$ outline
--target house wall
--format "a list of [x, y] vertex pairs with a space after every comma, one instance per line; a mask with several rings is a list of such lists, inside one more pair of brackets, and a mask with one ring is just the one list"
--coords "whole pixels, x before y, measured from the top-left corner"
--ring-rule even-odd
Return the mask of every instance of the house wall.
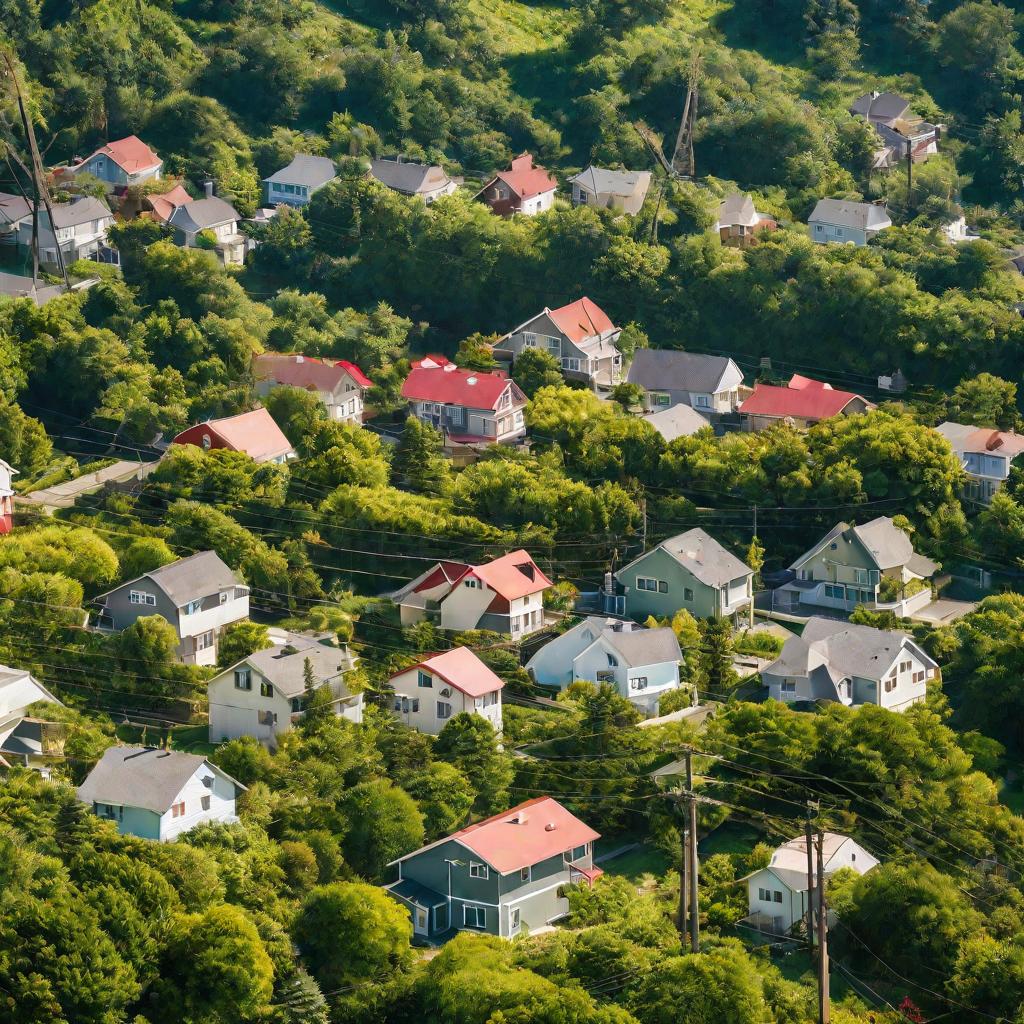
[[585, 621], [556, 637], [538, 650], [527, 664], [526, 668], [538, 684], [548, 686], [556, 686], [563, 689], [573, 681], [574, 675], [573, 664], [576, 657], [596, 640], [598, 631], [591, 628]]
[[635, 193], [625, 196], [609, 193], [594, 192], [574, 181], [572, 189], [572, 201], [574, 205], [588, 205], [598, 208], [608, 208], [618, 210], [630, 215], [636, 215], [642, 208], [646, 193]]
[[[460, 713], [477, 714], [486, 719], [499, 734], [502, 729], [502, 710], [500, 689], [496, 691], [496, 703], [484, 707], [484, 699], [468, 696], [435, 674], [429, 673], [431, 686], [419, 686], [419, 669], [412, 669], [398, 675], [390, 681], [395, 694], [392, 704], [392, 711], [403, 723], [421, 732], [431, 735], [438, 735], [451, 718]], [[438, 717], [437, 705], [440, 701], [451, 705], [451, 714], [443, 719]], [[419, 711], [413, 710], [413, 701], [419, 699]], [[442, 691], [448, 691], [448, 696], [442, 696]]]
[[75, 173], [87, 173], [93, 175], [99, 179], [112, 185], [121, 186], [136, 184], [149, 180], [161, 178], [162, 162], [139, 173], [128, 174], [113, 160], [104, 154], [93, 154], [93, 155], [76, 168]]
[[309, 203], [313, 194], [324, 186], [309, 186], [292, 183], [264, 181], [264, 194], [268, 205], [279, 205], [284, 204], [296, 207], [302, 207]]
[[[201, 765], [178, 794], [174, 803], [185, 802], [185, 814], [176, 818], [170, 809], [160, 817], [160, 838], [164, 841], [172, 840], [202, 823], [211, 822], [233, 823], [237, 818], [235, 811], [236, 796], [234, 784], [206, 765]], [[203, 809], [202, 800], [208, 796], [210, 803], [209, 809]], [[210, 786], [203, 783], [203, 778], [212, 778]]]
[[809, 225], [809, 234], [812, 241], [823, 244], [831, 242], [837, 242], [846, 244], [851, 243], [855, 245], [866, 245], [868, 240], [875, 235], [877, 231], [867, 232], [863, 229], [836, 225], [821, 221], [810, 220]]
[[[58, 242], [66, 264], [90, 256], [106, 241], [106, 230], [114, 219], [109, 215], [66, 228], [59, 228], [56, 233], [56, 242], [44, 212], [40, 215], [38, 246], [40, 262], [51, 267], [57, 265], [56, 249]], [[17, 241], [21, 247], [31, 252], [32, 246], [31, 216], [18, 224]]]
[[[806, 910], [805, 893], [795, 893], [773, 873], [767, 869], [763, 869], [748, 877], [748, 912], [753, 915], [759, 913], [776, 920], [773, 930], [781, 934], [788, 933], [792, 926], [802, 918]], [[781, 902], [761, 900], [758, 889], [764, 889], [772, 893], [781, 893]]]
[[156, 840], [161, 839], [161, 820], [160, 815], [146, 809], [128, 806], [121, 808], [121, 818], [116, 817], [116, 810], [109, 805], [98, 803], [93, 805], [93, 810], [99, 817], [114, 821], [120, 834], [134, 836], [145, 839]]
[[[614, 682], [619, 694], [637, 705], [644, 714], [656, 714], [659, 697], [669, 690], [676, 689], [679, 684], [678, 663], [673, 661], [633, 666], [627, 666], [622, 657], [608, 642], [600, 638], [576, 658], [573, 665], [574, 679], [582, 680]], [[617, 666], [611, 667], [608, 661], [609, 654], [617, 660]], [[646, 685], [640, 688], [638, 680], [646, 680]]]
[[[661, 549], [656, 548], [642, 557], [625, 571], [616, 574], [616, 578], [629, 589], [626, 599], [627, 612], [634, 620], [643, 621], [650, 615], [660, 618], [672, 616], [683, 607], [697, 617], [707, 618], [719, 614], [721, 608], [719, 591], [700, 582], [687, 570]], [[669, 585], [666, 593], [637, 590], [636, 579], [639, 575], [664, 581]], [[687, 587], [693, 592], [692, 599], [687, 600], [685, 592]]]

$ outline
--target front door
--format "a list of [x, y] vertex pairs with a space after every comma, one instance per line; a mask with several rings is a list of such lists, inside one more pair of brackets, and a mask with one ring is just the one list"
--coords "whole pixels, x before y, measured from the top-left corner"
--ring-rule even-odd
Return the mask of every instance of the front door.
[[448, 916], [448, 907], [444, 905], [434, 907], [434, 928], [435, 932], [440, 932], [445, 931], [449, 927]]
[[414, 933], [420, 935], [427, 935], [429, 932], [428, 922], [429, 918], [427, 910], [418, 906], [414, 906], [413, 913]]

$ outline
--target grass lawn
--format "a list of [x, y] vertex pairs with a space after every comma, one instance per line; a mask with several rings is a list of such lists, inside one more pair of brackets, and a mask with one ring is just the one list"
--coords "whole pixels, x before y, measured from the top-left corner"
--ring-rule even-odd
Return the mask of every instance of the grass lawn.
[[1024, 790], [1022, 790], [1020, 780], [1010, 783], [1005, 778], [1000, 782], [999, 793], [999, 800], [1016, 814], [1024, 816]]
[[[191, 753], [208, 755], [216, 749], [216, 744], [211, 744], [208, 740], [208, 726], [204, 723], [197, 725], [186, 725], [174, 727], [170, 730], [170, 749]], [[130, 725], [119, 725], [115, 731], [119, 740], [125, 743], [136, 744], [146, 743], [151, 745], [159, 743], [162, 735], [160, 728], [143, 728]]]
[[728, 820], [699, 841], [699, 852], [702, 857], [708, 857], [718, 853], [747, 855], [756, 844], [766, 837], [752, 825], [738, 821]]
[[[670, 859], [663, 850], [647, 842], [643, 844], [610, 860], [602, 861], [599, 866], [609, 875], [623, 877], [638, 885], [646, 873], [661, 877], [671, 866]], [[628, 837], [613, 837], [598, 842], [596, 849], [597, 857], [606, 851], [610, 851], [630, 841]]]

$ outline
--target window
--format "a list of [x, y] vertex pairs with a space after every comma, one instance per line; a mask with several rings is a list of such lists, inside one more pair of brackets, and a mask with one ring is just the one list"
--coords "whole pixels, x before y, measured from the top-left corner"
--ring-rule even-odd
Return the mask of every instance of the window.
[[583, 845], [572, 849], [563, 855], [563, 860], [567, 863], [572, 863], [585, 857], [588, 851], [588, 846], [585, 844]]
[[224, 591], [219, 594], [219, 603], [224, 604], [228, 602], [231, 595], [229, 591]]
[[185, 802], [181, 801], [172, 805], [171, 812], [172, 810], [172, 818], [176, 818], [184, 816], [185, 812]]
[[205, 450], [210, 450], [212, 442], [209, 434], [203, 434], [201, 440], [201, 447]]
[[195, 651], [200, 651], [205, 650], [214, 646], [214, 632], [211, 630], [200, 634], [195, 639]]
[[481, 584], [479, 580], [474, 578], [469, 579], [465, 580], [464, 584], [467, 588], [472, 589], [480, 589]]
[[916, 684], [926, 679], [926, 673], [923, 669], [913, 673], [912, 681]]
[[521, 882], [530, 882], [532, 879], [532, 868], [528, 866], [521, 869], [520, 874]]
[[486, 911], [484, 907], [468, 906], [463, 906], [464, 926], [469, 928], [482, 929], [486, 929]]
[[152, 606], [156, 606], [156, 600], [155, 595], [145, 592], [133, 590], [130, 593], [130, 603]]
[[607, 662], [609, 667], [618, 667], [618, 660], [614, 655], [610, 654], [606, 654]]
[[202, 600], [195, 600], [190, 602], [186, 606], [186, 614], [196, 614], [202, 609]]
[[654, 405], [660, 407], [669, 407], [671, 403], [671, 397], [667, 394], [655, 394], [652, 396]]
[[234, 684], [236, 689], [248, 691], [252, 689], [251, 674], [251, 670], [247, 668], [243, 669], [236, 669], [234, 673]]
[[784, 680], [781, 684], [781, 693], [784, 695], [795, 695], [796, 691], [796, 682], [791, 680]]
[[524, 332], [523, 337], [523, 342], [525, 347], [532, 348], [536, 346], [537, 340], [537, 334], [530, 332]]
[[651, 578], [638, 576], [636, 579], [636, 587], [638, 591], [642, 591], [668, 593], [668, 587], [667, 582]]
[[561, 349], [561, 343], [559, 338], [547, 338], [547, 346], [550, 353], [559, 354]]
[[261, 681], [260, 686], [260, 695], [263, 697], [273, 697], [273, 688], [272, 684], [266, 681]]
[[690, 588], [684, 588], [684, 601], [689, 602], [693, 602], [694, 598], [694, 591]]
[[635, 677], [630, 680], [630, 688], [634, 690], [638, 690], [647, 689], [648, 681], [647, 677]]
[[773, 890], [773, 902], [782, 904], [783, 899], [783, 895], [781, 891], [777, 890]]
[[839, 238], [843, 237], [844, 232], [842, 228], [837, 227], [836, 230], [836, 237]]
[[855, 571], [855, 583], [862, 585], [867, 585], [869, 581], [869, 577], [868, 570], [857, 568]]
[[417, 677], [417, 685], [421, 688], [432, 688], [432, 677], [429, 673], [419, 669]]
[[898, 682], [897, 678], [894, 675], [887, 678], [884, 682], [884, 686], [885, 692], [889, 693], [896, 689]]
[[499, 698], [498, 691], [493, 691], [482, 696], [482, 706], [486, 708], [497, 705]]
[[205, 811], [209, 811], [211, 806], [211, 796], [201, 796], [201, 808]]
[[514, 907], [509, 909], [509, 930], [511, 934], [518, 931], [520, 927], [520, 908]]
[[562, 366], [564, 370], [574, 371], [579, 371], [581, 367], [581, 362], [579, 358], [571, 357], [562, 357]]
[[823, 230], [823, 226], [819, 224], [815, 226], [815, 231], [817, 234], [821, 234]]
[[471, 878], [487, 879], [489, 876], [489, 869], [488, 865], [478, 862], [470, 861], [469, 868], [469, 874]]
[[824, 590], [824, 595], [829, 598], [841, 600], [845, 600], [845, 587], [834, 585], [825, 585]]
[[907, 661], [905, 662], [901, 662], [899, 667], [899, 671], [901, 674], [910, 671], [912, 667], [912, 661]]
[[771, 891], [764, 888], [758, 887], [758, 897], [760, 901], [767, 902], [771, 902]]
[[695, 395], [695, 406], [701, 408], [709, 408], [711, 404], [710, 400], [710, 396], [701, 394]]
[[438, 701], [436, 707], [436, 717], [440, 720], [446, 720], [450, 718], [452, 714], [452, 706], [449, 702]]

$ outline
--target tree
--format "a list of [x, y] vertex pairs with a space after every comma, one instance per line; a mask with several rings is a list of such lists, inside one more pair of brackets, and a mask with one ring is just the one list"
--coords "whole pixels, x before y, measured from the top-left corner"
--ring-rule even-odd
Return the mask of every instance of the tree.
[[423, 816], [410, 796], [387, 780], [376, 779], [355, 785], [343, 798], [342, 807], [349, 819], [349, 829], [342, 844], [346, 859], [362, 876], [372, 879], [384, 877], [388, 863], [422, 845], [424, 831]]
[[447, 486], [450, 474], [450, 464], [443, 454], [443, 438], [439, 431], [411, 415], [407, 419], [401, 438], [393, 456], [392, 467], [394, 478], [403, 481], [417, 491], [430, 494], [443, 494]]
[[509, 802], [509, 790], [514, 774], [509, 754], [499, 749], [498, 737], [489, 721], [479, 715], [460, 713], [452, 718], [441, 731], [435, 743], [435, 756], [454, 765], [466, 779], [471, 780], [477, 794], [473, 809], [486, 816], [496, 813], [506, 808]]
[[1024, 1000], [1024, 950], [1013, 941], [1001, 941], [983, 933], [969, 938], [960, 947], [949, 986], [952, 996], [983, 1013], [1011, 1020], [1018, 1017]]
[[15, 469], [24, 474], [31, 474], [41, 471], [48, 463], [52, 455], [53, 446], [41, 422], [25, 414], [19, 406], [0, 394], [0, 451], [4, 451], [4, 459]]
[[546, 351], [536, 348], [529, 348], [523, 350], [516, 359], [512, 373], [514, 380], [527, 397], [532, 399], [543, 387], [560, 387], [563, 383], [561, 368], [557, 359]]
[[746, 564], [753, 570], [754, 578], [754, 587], [758, 586], [760, 582], [760, 573], [764, 564], [765, 548], [756, 535], [752, 538], [746, 553], [745, 560]]
[[707, 681], [707, 689], [716, 696], [727, 696], [735, 687], [738, 681], [738, 677], [732, 661], [733, 647], [731, 623], [725, 618], [706, 619], [702, 624], [702, 651], [703, 673]]
[[218, 640], [218, 667], [225, 668], [235, 664], [255, 652], [272, 647], [268, 629], [265, 625], [245, 619], [226, 625]]
[[1012, 430], [1019, 419], [1017, 404], [1017, 384], [984, 372], [972, 378], [961, 381], [950, 396], [948, 414], [949, 418], [959, 422], [997, 428], [1001, 430]]
[[265, 407], [293, 446], [299, 446], [306, 437], [314, 432], [327, 415], [325, 407], [316, 394], [297, 387], [278, 386], [272, 389], [265, 399]]
[[496, 368], [498, 364], [493, 354], [493, 347], [500, 340], [500, 336], [496, 334], [486, 335], [476, 331], [461, 342], [455, 358], [456, 364], [462, 368], [467, 369], [488, 372]]
[[453, 765], [443, 762], [435, 762], [404, 778], [402, 783], [404, 788], [417, 803], [424, 817], [426, 837], [429, 841], [457, 830], [465, 824], [476, 797], [475, 791], [469, 779]]
[[390, 972], [408, 967], [412, 958], [411, 942], [412, 928], [408, 912], [378, 887], [358, 882], [338, 882], [313, 889], [303, 903], [293, 927], [293, 937], [305, 962], [322, 987], [327, 990], [367, 982]]
[[121, 555], [121, 568], [123, 576], [130, 580], [175, 561], [177, 557], [164, 540], [158, 537], [144, 537], [133, 541]]

